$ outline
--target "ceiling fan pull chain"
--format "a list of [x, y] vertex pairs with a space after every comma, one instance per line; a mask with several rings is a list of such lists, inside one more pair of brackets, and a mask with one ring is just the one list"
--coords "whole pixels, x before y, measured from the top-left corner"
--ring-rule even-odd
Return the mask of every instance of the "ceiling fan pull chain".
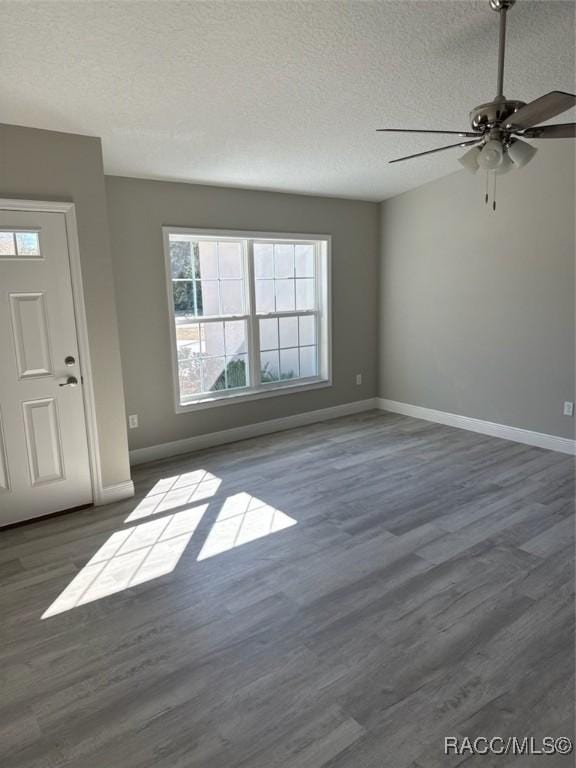
[[490, 171], [486, 170], [486, 174], [485, 195], [485, 202], [486, 206], [488, 204], [489, 196], [489, 172]]
[[493, 171], [493, 201], [492, 206], [494, 213], [496, 210], [496, 189], [497, 175], [496, 171]]

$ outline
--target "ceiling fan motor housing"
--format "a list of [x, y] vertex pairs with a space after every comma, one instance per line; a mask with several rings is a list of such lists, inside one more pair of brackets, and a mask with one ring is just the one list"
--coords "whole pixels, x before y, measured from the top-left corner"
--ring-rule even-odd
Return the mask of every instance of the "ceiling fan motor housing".
[[485, 103], [474, 108], [470, 113], [471, 126], [474, 131], [485, 132], [504, 123], [511, 115], [518, 111], [521, 107], [525, 106], [525, 102], [514, 100], [498, 99], [491, 102]]
[[490, 5], [493, 10], [498, 11], [507, 10], [515, 4], [516, 0], [490, 0]]

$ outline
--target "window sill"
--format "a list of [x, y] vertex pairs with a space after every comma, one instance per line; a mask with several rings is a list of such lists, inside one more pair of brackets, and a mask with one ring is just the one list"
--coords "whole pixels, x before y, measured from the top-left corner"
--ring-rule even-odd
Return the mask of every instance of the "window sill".
[[283, 384], [272, 386], [267, 386], [256, 389], [246, 389], [241, 392], [217, 397], [205, 397], [191, 402], [176, 405], [176, 413], [180, 414], [220, 406], [227, 406], [276, 396], [293, 394], [332, 386], [331, 380], [321, 379], [310, 379], [297, 384]]

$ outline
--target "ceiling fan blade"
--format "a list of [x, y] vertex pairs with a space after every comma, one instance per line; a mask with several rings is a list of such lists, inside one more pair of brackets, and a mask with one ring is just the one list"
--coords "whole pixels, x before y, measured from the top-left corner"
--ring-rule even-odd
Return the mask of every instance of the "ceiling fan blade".
[[521, 133], [523, 137], [536, 139], [545, 138], [576, 138], [576, 123], [568, 123], [562, 124], [548, 125], [529, 129]]
[[466, 131], [437, 130], [419, 129], [395, 129], [386, 128], [382, 129], [375, 129], [379, 132], [411, 133], [436, 134], [446, 134], [457, 135], [463, 137], [471, 137], [475, 136], [482, 137], [478, 133]]
[[517, 130], [529, 128], [556, 116], [576, 105], [576, 95], [558, 91], [553, 91], [527, 104], [511, 115], [506, 125], [506, 129]]
[[414, 154], [393, 160], [388, 162], [390, 163], [388, 164], [400, 162], [425, 155], [443, 151], [449, 149], [457, 147], [466, 147], [472, 145], [478, 144], [481, 140], [479, 138], [473, 141], [462, 142], [426, 151]]

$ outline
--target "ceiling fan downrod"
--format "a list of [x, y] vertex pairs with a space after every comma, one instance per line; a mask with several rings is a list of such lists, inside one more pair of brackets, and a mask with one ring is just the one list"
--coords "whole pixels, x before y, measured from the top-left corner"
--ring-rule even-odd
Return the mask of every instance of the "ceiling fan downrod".
[[497, 89], [496, 100], [505, 100], [503, 92], [505, 55], [507, 14], [508, 10], [515, 4], [516, 0], [489, 0], [492, 9], [496, 11], [500, 14], [499, 44], [498, 61]]
[[507, 15], [509, 9], [515, 4], [516, 0], [489, 0], [490, 7], [500, 15], [497, 81], [497, 93], [493, 101], [475, 107], [470, 114], [470, 119], [473, 130], [480, 130], [487, 134], [502, 125], [515, 112], [525, 105], [525, 102], [516, 100], [507, 100], [504, 94], [504, 74], [506, 45]]

